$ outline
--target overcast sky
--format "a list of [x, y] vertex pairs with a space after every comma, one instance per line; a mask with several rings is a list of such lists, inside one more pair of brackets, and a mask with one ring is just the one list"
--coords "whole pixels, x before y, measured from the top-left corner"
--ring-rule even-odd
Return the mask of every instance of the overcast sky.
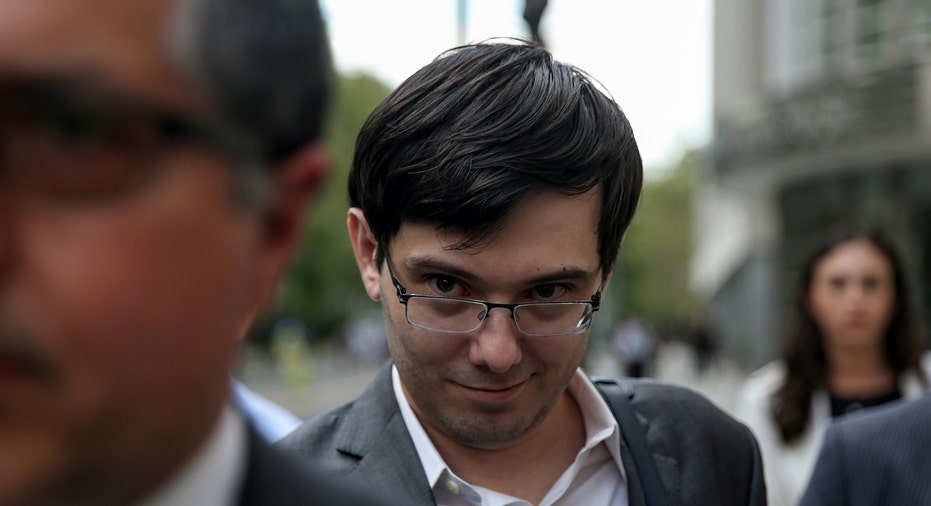
[[[557, 59], [579, 66], [601, 81], [614, 96], [631, 120], [648, 172], [676, 160], [685, 147], [704, 144], [710, 135], [711, 8], [713, 0], [549, 0], [540, 30]], [[321, 0], [327, 18], [337, 67], [342, 71], [367, 70], [394, 86], [448, 48], [458, 44], [457, 0]], [[501, 36], [529, 37], [522, 17], [523, 0], [468, 0], [466, 42]]]

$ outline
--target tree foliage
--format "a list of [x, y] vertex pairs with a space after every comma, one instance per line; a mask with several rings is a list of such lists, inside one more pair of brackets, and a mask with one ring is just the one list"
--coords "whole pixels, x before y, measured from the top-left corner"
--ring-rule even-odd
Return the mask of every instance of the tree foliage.
[[621, 294], [615, 294], [615, 300], [620, 300], [624, 309], [632, 312], [662, 327], [675, 327], [687, 324], [694, 318], [698, 305], [697, 297], [689, 290], [688, 277], [689, 261], [692, 249], [691, 230], [692, 180], [701, 156], [699, 151], [688, 151], [663, 178], [646, 181], [640, 205], [621, 249], [615, 273], [620, 276]]

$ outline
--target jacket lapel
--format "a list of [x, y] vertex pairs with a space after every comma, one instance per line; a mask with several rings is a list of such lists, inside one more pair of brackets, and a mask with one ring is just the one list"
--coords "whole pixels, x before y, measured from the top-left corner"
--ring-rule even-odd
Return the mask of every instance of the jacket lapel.
[[340, 451], [358, 458], [360, 464], [349, 473], [351, 478], [369, 484], [385, 496], [402, 504], [419, 505], [435, 505], [434, 498], [420, 461], [401, 414], [393, 391], [391, 375], [392, 362], [388, 362], [345, 414], [345, 422], [340, 430], [334, 434], [336, 448]]

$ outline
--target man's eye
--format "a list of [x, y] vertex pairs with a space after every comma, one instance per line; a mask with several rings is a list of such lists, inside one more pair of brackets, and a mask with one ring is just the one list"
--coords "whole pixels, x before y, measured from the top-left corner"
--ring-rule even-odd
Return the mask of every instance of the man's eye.
[[435, 276], [429, 279], [430, 288], [437, 295], [449, 297], [463, 297], [463, 288], [459, 282], [452, 278], [441, 276]]
[[565, 287], [557, 284], [548, 284], [546, 285], [542, 285], [534, 288], [532, 296], [533, 295], [535, 299], [546, 300], [551, 300], [560, 298], [566, 291]]

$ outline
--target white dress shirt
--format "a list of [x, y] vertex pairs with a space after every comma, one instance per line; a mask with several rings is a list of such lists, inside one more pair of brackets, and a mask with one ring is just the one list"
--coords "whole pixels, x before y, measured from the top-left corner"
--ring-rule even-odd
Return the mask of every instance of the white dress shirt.
[[[552, 486], [541, 502], [539, 506], [567, 506], [584, 504], [588, 506], [628, 506], [626, 477], [619, 450], [619, 427], [610, 410], [592, 383], [581, 371], [577, 370], [570, 382], [568, 389], [580, 408], [586, 429], [586, 441], [575, 460]], [[471, 485], [454, 474], [440, 455], [413, 411], [402, 390], [397, 369], [393, 366], [392, 375], [394, 392], [404, 420], [412, 439], [438, 506], [531, 506], [527, 501], [480, 486]]]
[[170, 506], [187, 505], [210, 506], [228, 506], [236, 504], [245, 475], [248, 443], [245, 423], [240, 413], [231, 406], [226, 406], [215, 428], [202, 447], [174, 476], [171, 480], [141, 502], [138, 506]]

